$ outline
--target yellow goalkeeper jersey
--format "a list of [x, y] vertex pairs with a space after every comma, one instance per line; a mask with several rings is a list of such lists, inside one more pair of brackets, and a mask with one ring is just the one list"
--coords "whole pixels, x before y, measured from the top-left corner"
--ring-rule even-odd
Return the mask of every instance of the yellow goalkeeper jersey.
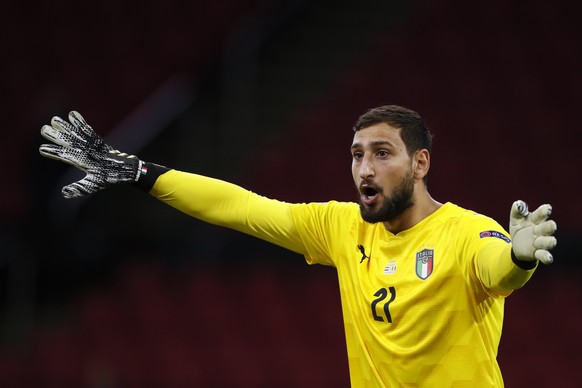
[[491, 259], [498, 259], [509, 245], [508, 235], [499, 224], [489, 218], [448, 203], [410, 229], [394, 235], [386, 230], [382, 224], [370, 224], [362, 221], [357, 204], [328, 203], [294, 207], [294, 219], [307, 251], [307, 262], [331, 265], [337, 268], [339, 280], [352, 387], [502, 387], [503, 382], [496, 358], [502, 327], [504, 298], [511, 291], [495, 291], [484, 286], [478, 267], [488, 263], [476, 263], [483, 249]]
[[395, 235], [387, 231], [382, 224], [370, 224], [361, 219], [358, 204], [337, 202], [302, 204], [291, 204], [266, 198], [226, 182], [173, 170], [160, 176], [150, 193], [157, 198], [190, 215], [208, 222], [241, 231], [305, 255], [308, 263], [335, 266], [338, 274], [352, 388], [393, 387], [503, 387], [503, 381], [496, 359], [502, 329], [504, 297], [527, 282], [534, 270], [525, 271], [516, 266], [510, 258], [511, 244], [507, 233], [495, 220], [448, 203], [411, 228]]

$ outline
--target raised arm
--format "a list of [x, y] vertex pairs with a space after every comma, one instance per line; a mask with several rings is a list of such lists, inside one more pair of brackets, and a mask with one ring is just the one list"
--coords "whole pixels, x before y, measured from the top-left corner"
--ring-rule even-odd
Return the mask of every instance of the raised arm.
[[171, 170], [160, 175], [150, 192], [151, 195], [186, 214], [209, 223], [230, 228], [262, 239], [301, 254], [306, 252], [295, 225], [292, 214], [292, 204], [267, 198], [228, 182], [195, 174], [175, 170]]
[[230, 183], [194, 174], [172, 170], [162, 166], [142, 161], [136, 157], [115, 150], [104, 142], [87, 123], [78, 112], [70, 112], [68, 122], [58, 117], [51, 119], [51, 125], [42, 126], [41, 135], [54, 144], [42, 144], [39, 150], [43, 156], [70, 164], [85, 172], [85, 177], [62, 188], [64, 198], [75, 198], [95, 193], [112, 185], [130, 183], [139, 186], [160, 200], [189, 215], [210, 223], [234, 229], [262, 239], [299, 253], [303, 254], [305, 250], [295, 226], [291, 210], [294, 205], [263, 197]]
[[510, 213], [509, 231], [512, 241], [501, 250], [492, 245], [486, 246], [480, 250], [476, 258], [476, 266], [477, 274], [484, 286], [495, 292], [506, 293], [521, 287], [529, 280], [538, 263], [550, 264], [554, 261], [550, 251], [558, 243], [554, 236], [557, 226], [553, 220], [549, 220], [552, 208], [549, 204], [542, 205], [531, 214], [528, 210], [528, 205], [519, 199], [513, 203]]

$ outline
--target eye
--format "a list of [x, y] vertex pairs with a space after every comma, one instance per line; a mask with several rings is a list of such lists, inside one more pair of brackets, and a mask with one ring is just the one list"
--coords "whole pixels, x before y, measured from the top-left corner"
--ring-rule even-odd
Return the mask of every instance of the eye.
[[391, 154], [386, 150], [379, 150], [376, 155], [382, 158], [388, 157]]
[[356, 151], [352, 153], [352, 158], [357, 161], [362, 159], [363, 157], [363, 153], [358, 151]]

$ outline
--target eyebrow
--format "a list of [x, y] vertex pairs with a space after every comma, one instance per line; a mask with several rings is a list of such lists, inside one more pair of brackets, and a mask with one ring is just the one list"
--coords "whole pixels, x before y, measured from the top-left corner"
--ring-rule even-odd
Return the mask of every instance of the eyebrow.
[[[369, 145], [373, 147], [384, 146], [388, 146], [394, 148], [394, 146], [391, 142], [383, 140], [380, 140], [376, 141], [372, 141]], [[364, 146], [360, 143], [354, 143], [351, 147], [351, 149], [361, 148]]]

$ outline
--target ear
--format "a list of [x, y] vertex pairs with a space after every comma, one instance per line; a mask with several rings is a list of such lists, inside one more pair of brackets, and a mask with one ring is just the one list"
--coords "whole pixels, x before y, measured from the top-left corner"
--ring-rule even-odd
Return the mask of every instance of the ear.
[[427, 149], [423, 149], [416, 152], [413, 156], [413, 175], [415, 179], [422, 180], [428, 173], [430, 166], [430, 154]]

